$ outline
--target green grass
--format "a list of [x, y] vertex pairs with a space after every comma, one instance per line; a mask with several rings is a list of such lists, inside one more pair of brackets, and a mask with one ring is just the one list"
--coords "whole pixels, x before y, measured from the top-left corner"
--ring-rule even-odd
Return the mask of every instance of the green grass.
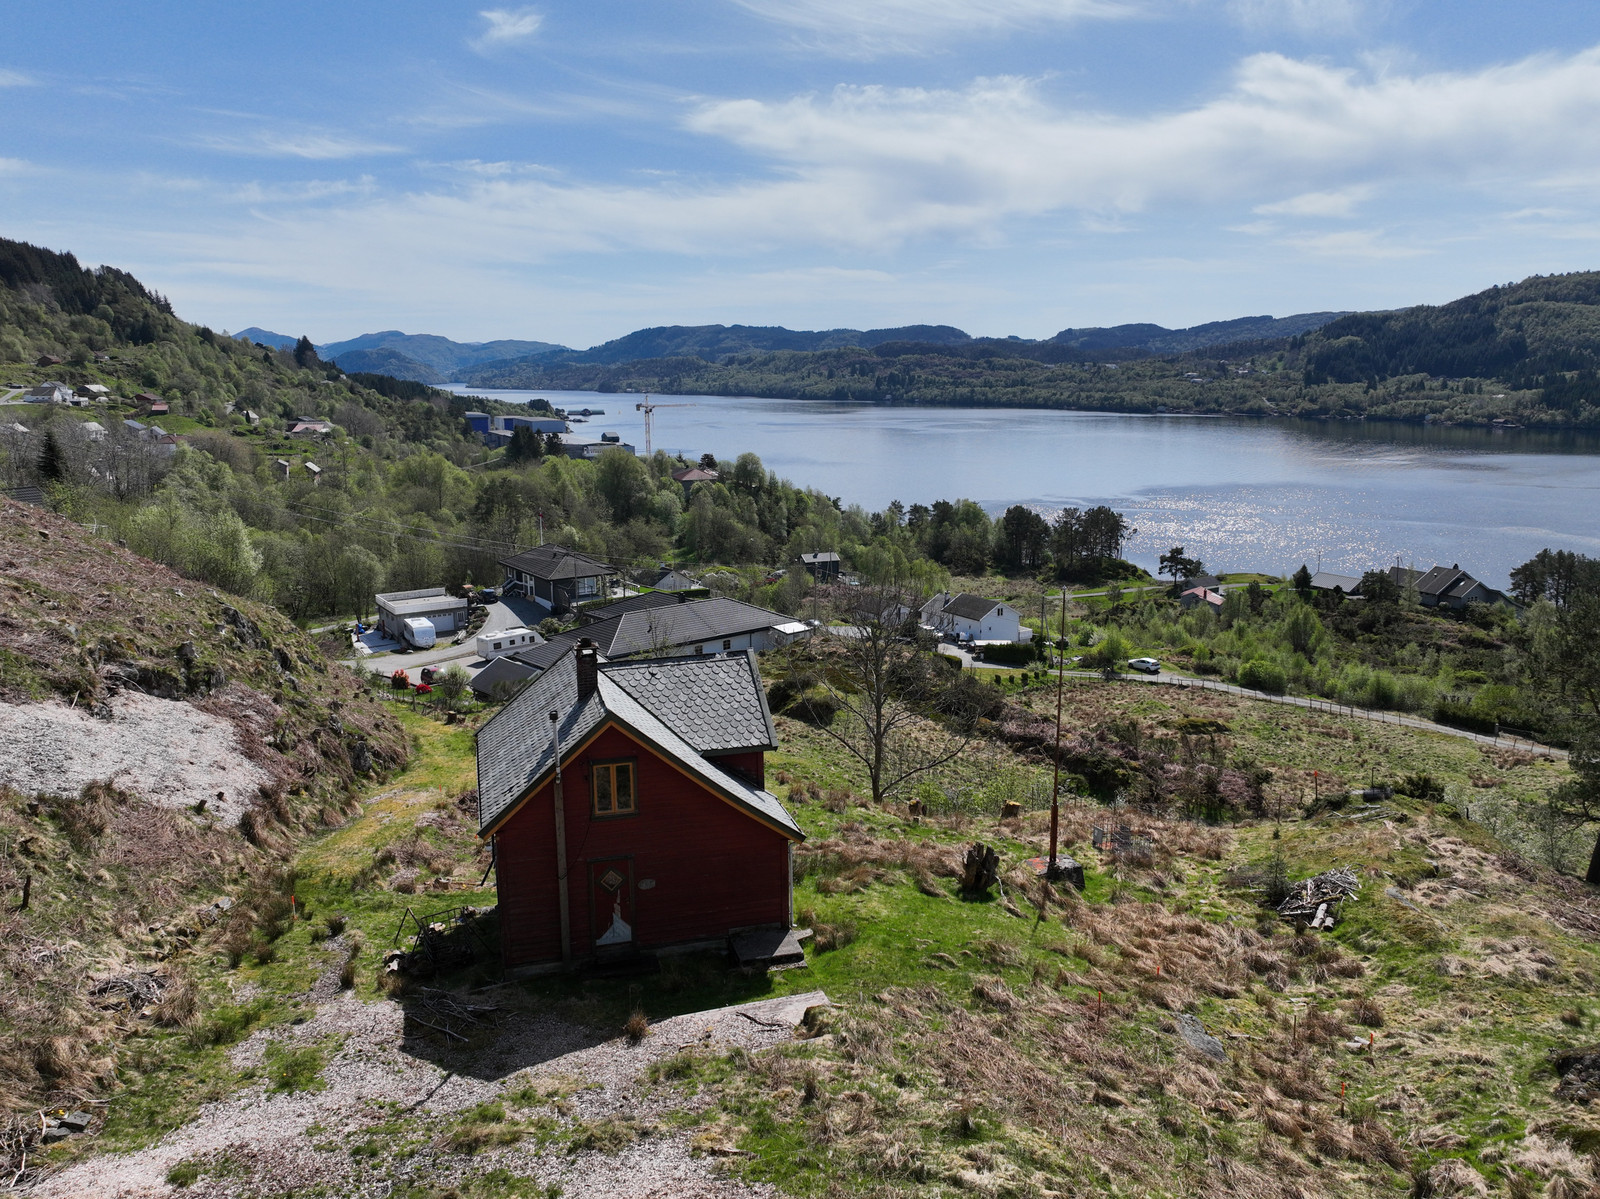
[[323, 1089], [327, 1086], [321, 1074], [327, 1063], [327, 1054], [319, 1045], [305, 1045], [290, 1047], [275, 1041], [265, 1049], [264, 1068], [272, 1091], [293, 1092]]

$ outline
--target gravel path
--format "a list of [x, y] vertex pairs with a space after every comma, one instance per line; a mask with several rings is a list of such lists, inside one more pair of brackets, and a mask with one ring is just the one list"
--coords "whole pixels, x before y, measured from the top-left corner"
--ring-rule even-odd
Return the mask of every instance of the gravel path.
[[[246, 756], [234, 724], [200, 710], [189, 703], [124, 692], [109, 701], [114, 717], [108, 721], [56, 702], [20, 705], [0, 704], [0, 743], [8, 747], [0, 759], [0, 780], [26, 793], [76, 794], [88, 782], [107, 779], [162, 806], [185, 807], [204, 799], [221, 820], [232, 823], [272, 777]], [[223, 792], [227, 798], [219, 804], [216, 793]]]
[[[822, 991], [665, 1019], [637, 1046], [622, 1038], [599, 1040], [593, 1031], [541, 1014], [509, 1014], [488, 1046], [451, 1053], [404, 1035], [401, 1005], [388, 1001], [366, 1002], [342, 993], [317, 1006], [314, 1017], [301, 1024], [254, 1034], [230, 1053], [236, 1068], [262, 1064], [269, 1043], [320, 1045], [330, 1052], [323, 1090], [279, 1094], [256, 1082], [226, 1101], [205, 1106], [197, 1118], [142, 1152], [86, 1160], [46, 1180], [33, 1194], [53, 1198], [130, 1199], [181, 1194], [197, 1199], [283, 1194], [322, 1187], [324, 1193], [379, 1199], [401, 1182], [458, 1182], [463, 1175], [498, 1167], [561, 1186], [568, 1196], [606, 1195], [609, 1199], [765, 1199], [775, 1192], [725, 1179], [712, 1159], [690, 1154], [687, 1133], [654, 1134], [616, 1153], [540, 1148], [530, 1141], [467, 1158], [429, 1142], [404, 1157], [354, 1158], [368, 1131], [403, 1113], [421, 1125], [494, 1098], [544, 1075], [577, 1082], [562, 1119], [573, 1121], [623, 1117], [647, 1125], [685, 1102], [680, 1094], [641, 1082], [648, 1064], [690, 1046], [725, 1050], [737, 1045], [755, 1052], [790, 1039], [807, 1006], [828, 1002]], [[231, 1161], [226, 1178], [208, 1174], [182, 1192], [166, 1184], [166, 1174], [176, 1163], [225, 1156]], [[328, 961], [339, 962], [344, 954], [334, 945]], [[471, 999], [493, 1003], [492, 992]], [[326, 974], [314, 991], [326, 993]]]

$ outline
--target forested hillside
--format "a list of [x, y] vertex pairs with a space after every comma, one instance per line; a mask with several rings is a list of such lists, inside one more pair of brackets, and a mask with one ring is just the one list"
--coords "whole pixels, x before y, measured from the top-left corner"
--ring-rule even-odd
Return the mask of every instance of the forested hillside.
[[978, 338], [950, 345], [912, 339], [836, 348], [767, 350], [701, 357], [698, 349], [633, 360], [561, 361], [556, 357], [481, 366], [467, 376], [472, 385], [767, 396], [854, 402], [1046, 407], [1123, 412], [1230, 413], [1336, 419], [1441, 420], [1465, 424], [1508, 423], [1551, 428], [1600, 428], [1600, 272], [1534, 278], [1439, 306], [1345, 315], [1309, 332], [1263, 340], [1249, 322], [1223, 322], [1248, 339], [1196, 348], [1168, 331], [1068, 330], [1046, 343]]

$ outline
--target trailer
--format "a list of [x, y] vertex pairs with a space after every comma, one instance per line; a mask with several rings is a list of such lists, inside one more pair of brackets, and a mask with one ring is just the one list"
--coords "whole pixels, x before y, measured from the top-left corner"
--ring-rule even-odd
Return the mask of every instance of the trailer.
[[406, 643], [418, 649], [432, 648], [436, 644], [437, 630], [431, 620], [424, 617], [412, 617], [404, 619], [401, 625]]
[[542, 640], [536, 632], [525, 627], [519, 626], [511, 628], [477, 634], [475, 645], [479, 658], [490, 660], [523, 649], [542, 644]]

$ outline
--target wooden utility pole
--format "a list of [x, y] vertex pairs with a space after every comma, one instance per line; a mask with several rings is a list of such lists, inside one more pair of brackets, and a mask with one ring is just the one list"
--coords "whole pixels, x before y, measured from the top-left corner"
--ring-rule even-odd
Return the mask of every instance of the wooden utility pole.
[[1060, 634], [1058, 639], [1056, 732], [1054, 756], [1054, 774], [1051, 813], [1050, 842], [1046, 876], [1051, 881], [1055, 881], [1061, 877], [1062, 872], [1058, 862], [1059, 807], [1059, 792], [1061, 765], [1062, 718], [1065, 666], [1065, 592], [1063, 587], [1060, 624]]
[[553, 710], [549, 713], [554, 748], [555, 776], [553, 787], [558, 891], [558, 903], [562, 959], [564, 964], [570, 965], [572, 958], [569, 915], [568, 872], [564, 810], [564, 799], [559, 722], [559, 711]]

